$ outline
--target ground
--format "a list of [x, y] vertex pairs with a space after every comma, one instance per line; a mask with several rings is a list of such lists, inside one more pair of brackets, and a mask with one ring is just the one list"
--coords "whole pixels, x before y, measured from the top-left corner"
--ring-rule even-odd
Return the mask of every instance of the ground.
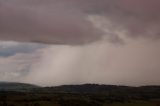
[[44, 93], [40, 94], [28, 93], [16, 93], [4, 92], [6, 93], [1, 93], [0, 98], [0, 106], [160, 106], [160, 99], [146, 100], [120, 100], [122, 99], [116, 100], [112, 100], [108, 99], [103, 95], [82, 94], [61, 93]]

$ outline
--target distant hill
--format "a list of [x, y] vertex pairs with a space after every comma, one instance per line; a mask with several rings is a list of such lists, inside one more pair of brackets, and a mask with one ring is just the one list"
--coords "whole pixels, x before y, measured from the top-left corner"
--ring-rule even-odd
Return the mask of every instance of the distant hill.
[[109, 98], [107, 99], [121, 98], [143, 99], [160, 98], [160, 86], [149, 86], [133, 87], [125, 86], [107, 85], [90, 84], [76, 85], [65, 85], [53, 87], [40, 87], [35, 85], [29, 84], [19, 83], [1, 82], [0, 83], [0, 92], [4, 91], [8, 92], [9, 91], [23, 92], [38, 93], [36, 94], [43, 93], [54, 93], [71, 94], [79, 94], [96, 95], [104, 95]]
[[46, 87], [42, 89], [46, 90], [45, 89], [48, 91], [64, 92], [77, 93], [106, 93], [110, 91], [125, 90], [131, 88], [127, 86], [122, 86], [110, 85], [106, 85], [90, 84], [84, 84], [82, 85], [65, 85], [54, 87]]
[[160, 86], [148, 86], [134, 87], [124, 86], [108, 85], [89, 84], [85, 84], [83, 85], [66, 85], [54, 87], [51, 87], [41, 88], [40, 92], [48, 92], [63, 93], [67, 93], [65, 94], [71, 93], [76, 94], [99, 95], [104, 95], [110, 99], [118, 98], [131, 99], [144, 99], [146, 100], [154, 98], [160, 98]]
[[22, 83], [8, 82], [0, 82], [0, 91], [30, 91], [30, 90], [39, 88], [40, 87], [35, 85]]
[[65, 92], [78, 93], [104, 93], [102, 94], [110, 92], [116, 92], [120, 93], [129, 92], [137, 91], [144, 92], [151, 91], [149, 92], [153, 91], [152, 92], [156, 91], [160, 91], [160, 86], [143, 86], [139, 87], [123, 86], [111, 85], [107, 85], [91, 84], [85, 84], [81, 85], [65, 85], [54, 87], [46, 87], [42, 88], [45, 90], [46, 89], [48, 91]]
[[56, 106], [123, 106], [121, 105], [128, 106], [159, 106], [160, 100], [160, 86], [152, 86], [132, 87], [127, 86], [107, 85], [90, 84], [76, 85], [65, 85], [53, 87], [40, 87], [35, 85], [22, 83], [21, 83], [0, 82], [0, 106], [51, 106], [55, 105]]

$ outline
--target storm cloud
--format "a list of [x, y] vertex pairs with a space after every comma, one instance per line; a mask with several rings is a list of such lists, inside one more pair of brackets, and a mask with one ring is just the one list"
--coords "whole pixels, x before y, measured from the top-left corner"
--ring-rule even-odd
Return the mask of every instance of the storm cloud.
[[[74, 46], [64, 45], [55, 45], [47, 46], [43, 48], [38, 48], [40, 47], [35, 48], [33, 52], [22, 52], [19, 50], [12, 55], [8, 56], [0, 56], [0, 81], [9, 81], [31, 83], [36, 84], [44, 86], [53, 86], [67, 84], [75, 84], [94, 83], [103, 84], [130, 85], [134, 86], [147, 85], [160, 85], [160, 79], [159, 77], [160, 73], [159, 68], [160, 70], [160, 42], [158, 41], [153, 42], [149, 40], [140, 39], [138, 40], [131, 39], [128, 43], [122, 46], [118, 46], [112, 43], [109, 43], [105, 41], [98, 41], [91, 44], [85, 45]], [[17, 48], [18, 48], [22, 45], [24, 48], [24, 44], [18, 43]], [[30, 44], [31, 48], [35, 45]], [[17, 47], [11, 46], [15, 49]]]
[[[160, 85], [160, 38], [160, 1], [158, 0], [82, 0], [0, 0], [0, 41], [0, 66], [0, 81], [13, 81], [31, 83], [46, 86], [69, 84], [97, 83], [104, 84], [133, 85], [135, 86], [144, 85]], [[30, 42], [38, 42], [38, 44], [34, 44]], [[46, 43], [48, 45], [42, 45]], [[30, 43], [23, 43], [28, 42]]]
[[[160, 19], [160, 15], [159, 11], [160, 7], [160, 0], [141, 0], [137, 1], [133, 0], [99, 0], [101, 1], [93, 0], [44, 0], [46, 1], [40, 0], [0, 0], [0, 40], [11, 40], [20, 41], [49, 43], [58, 44], [81, 44], [88, 43], [99, 40], [107, 36], [107, 39], [111, 41], [118, 42], [123, 39], [115, 32], [125, 32], [126, 36], [133, 37], [131, 38], [143, 37], [148, 38], [155, 39], [159, 38]], [[93, 20], [91, 22], [89, 17], [93, 17], [91, 18], [100, 17], [95, 22], [101, 21], [101, 17], [105, 20], [110, 22], [110, 24], [104, 25], [100, 28], [95, 27]], [[107, 32], [102, 29], [106, 26], [113, 30]]]

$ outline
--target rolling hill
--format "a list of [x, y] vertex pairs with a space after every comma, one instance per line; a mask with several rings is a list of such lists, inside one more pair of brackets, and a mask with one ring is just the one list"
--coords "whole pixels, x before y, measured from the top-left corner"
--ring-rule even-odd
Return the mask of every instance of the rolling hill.
[[20, 92], [25, 91], [30, 91], [30, 90], [39, 88], [39, 86], [35, 85], [22, 83], [12, 82], [0, 82], [0, 91], [22, 91]]

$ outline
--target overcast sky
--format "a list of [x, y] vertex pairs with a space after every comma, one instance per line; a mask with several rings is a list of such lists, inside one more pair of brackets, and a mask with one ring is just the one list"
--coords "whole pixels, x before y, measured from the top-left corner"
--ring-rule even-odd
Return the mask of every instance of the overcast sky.
[[140, 85], [160, 85], [160, 11], [160, 0], [102, 0], [28, 0], [0, 0], [0, 81], [10, 81], [31, 83], [46, 86], [50, 86], [66, 84], [79, 84], [88, 83], [111, 84], [139, 86]]

